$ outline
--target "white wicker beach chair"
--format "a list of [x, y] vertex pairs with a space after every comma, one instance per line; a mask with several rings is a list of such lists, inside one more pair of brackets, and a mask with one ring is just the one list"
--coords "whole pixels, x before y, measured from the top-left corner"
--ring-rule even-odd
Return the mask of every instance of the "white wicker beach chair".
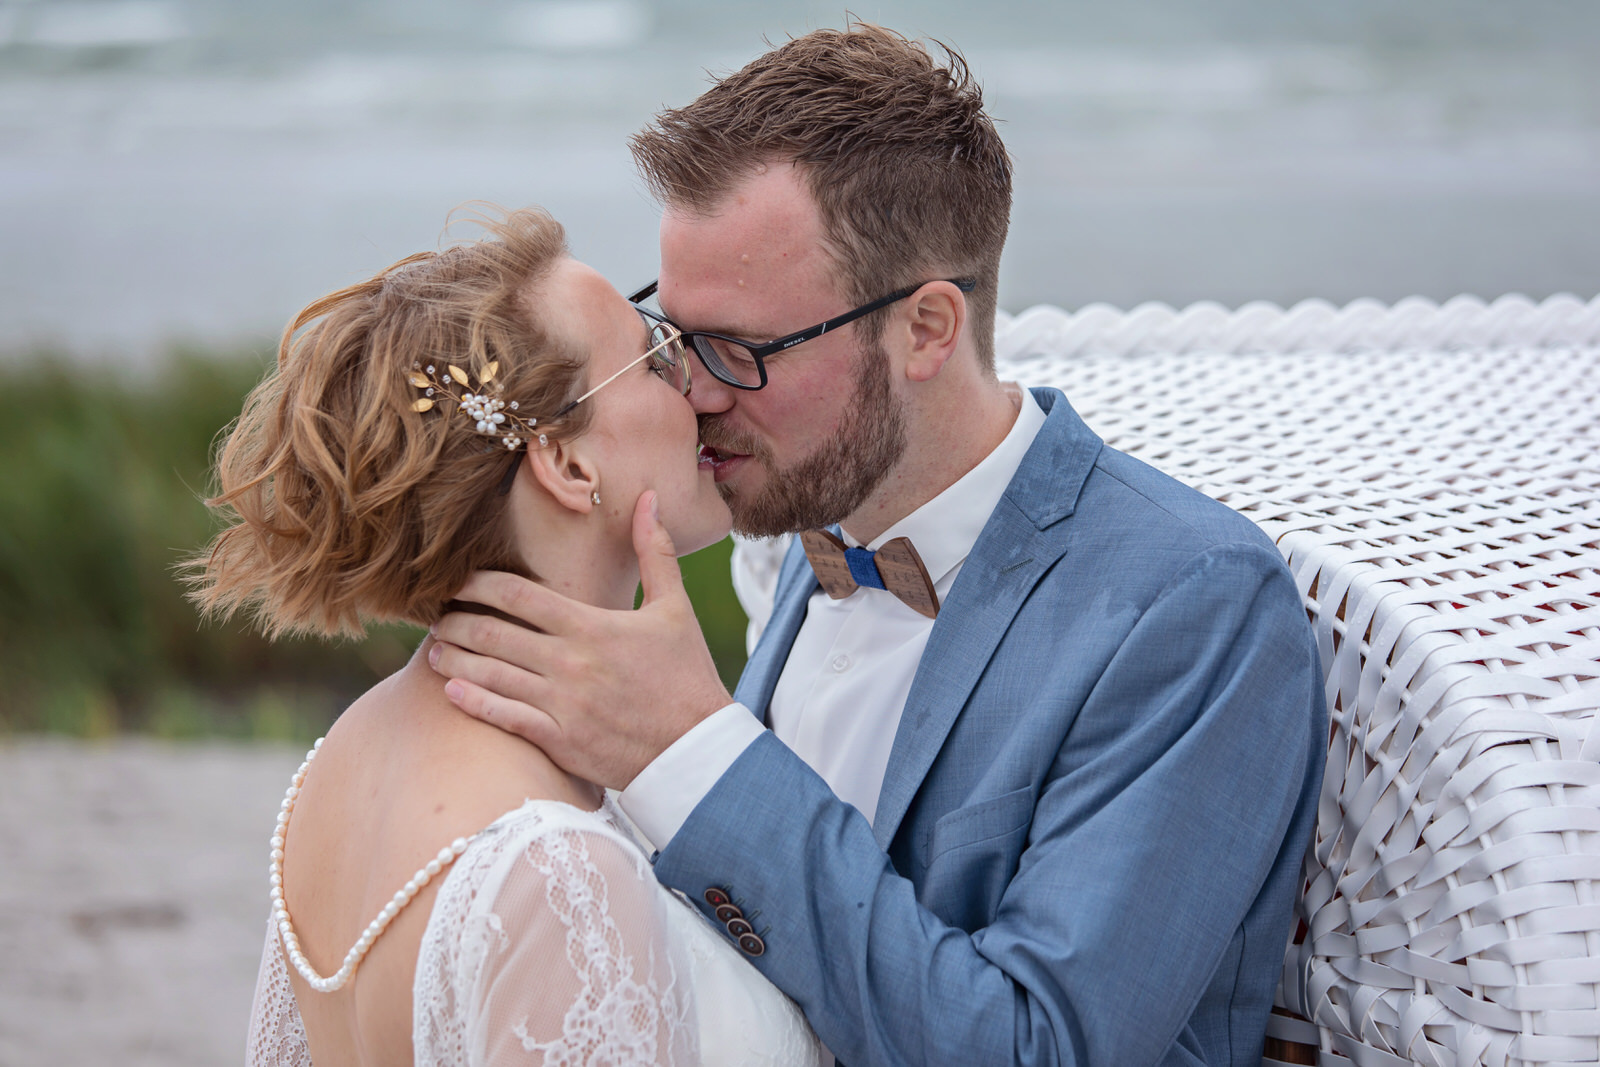
[[[1001, 377], [1060, 388], [1103, 438], [1255, 519], [1281, 547], [1303, 593], [1323, 657], [1332, 725], [1329, 762], [1295, 941], [1289, 944], [1267, 1061], [1345, 1065], [1600, 1063], [1600, 364], [1600, 300], [1503, 298], [1488, 306], [1473, 299], [1379, 303], [1221, 306], [1033, 309], [997, 324]], [[736, 581], [758, 633], [773, 574], [771, 543], [735, 554]]]
[[1001, 323], [997, 334], [1004, 376], [1060, 387], [1102, 437], [1255, 519], [1280, 546], [1304, 595], [1321, 651], [1332, 718], [1330, 754], [1315, 839], [1308, 855], [1298, 943], [1289, 945], [1279, 1004], [1299, 1017], [1274, 1016], [1276, 1055], [1332, 1065], [1600, 1063], [1600, 372], [1600, 303], [1559, 297], [1537, 305], [1525, 300], [1328, 304], [1171, 308], [1031, 310]]

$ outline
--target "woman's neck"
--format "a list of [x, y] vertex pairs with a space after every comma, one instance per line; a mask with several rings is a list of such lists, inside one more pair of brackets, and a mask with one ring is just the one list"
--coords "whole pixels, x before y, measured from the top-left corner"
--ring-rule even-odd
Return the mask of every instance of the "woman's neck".
[[638, 561], [630, 539], [618, 544], [616, 538], [607, 536], [613, 524], [604, 523], [599, 515], [591, 515], [592, 523], [572, 522], [546, 525], [544, 529], [556, 535], [543, 538], [537, 545], [523, 545], [521, 555], [538, 582], [572, 600], [602, 608], [628, 610], [634, 606], [639, 579]]

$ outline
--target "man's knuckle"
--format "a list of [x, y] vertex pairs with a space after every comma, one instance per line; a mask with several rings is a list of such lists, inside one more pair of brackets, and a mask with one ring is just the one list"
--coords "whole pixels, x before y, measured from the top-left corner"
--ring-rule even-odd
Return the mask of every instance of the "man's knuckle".
[[527, 590], [521, 587], [512, 587], [504, 591], [503, 599], [510, 612], [520, 617], [529, 614], [532, 606], [532, 597]]
[[485, 616], [473, 615], [463, 628], [463, 636], [466, 643], [473, 648], [482, 648], [488, 644], [493, 632], [491, 619]]
[[557, 673], [566, 677], [574, 677], [586, 674], [588, 669], [588, 661], [586, 656], [569, 646], [563, 646], [555, 655]]

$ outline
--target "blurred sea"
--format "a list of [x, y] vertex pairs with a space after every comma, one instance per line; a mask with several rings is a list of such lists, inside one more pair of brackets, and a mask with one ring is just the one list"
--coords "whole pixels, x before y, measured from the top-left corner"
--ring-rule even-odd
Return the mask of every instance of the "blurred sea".
[[[305, 301], [439, 240], [447, 211], [468, 200], [545, 205], [566, 223], [574, 251], [624, 287], [654, 273], [656, 211], [633, 172], [624, 140], [660, 107], [692, 100], [712, 73], [736, 68], [772, 41], [845, 19], [835, 4], [722, 0], [273, 0], [0, 0], [0, 353], [46, 346], [82, 359], [143, 357], [176, 340], [219, 346], [271, 337]], [[1529, 295], [1600, 294], [1600, 5], [1574, 0], [1207, 0], [1132, 0], [1121, 2], [854, 2], [856, 15], [960, 46], [979, 74], [1016, 162], [1017, 195], [1001, 305], [1273, 300]]]

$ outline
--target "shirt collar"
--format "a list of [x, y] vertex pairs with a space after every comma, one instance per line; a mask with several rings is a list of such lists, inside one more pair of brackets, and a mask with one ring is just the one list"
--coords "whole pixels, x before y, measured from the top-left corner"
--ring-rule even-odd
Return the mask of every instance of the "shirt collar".
[[[967, 557], [1004, 493], [1045, 420], [1045, 414], [1029, 390], [1008, 385], [1020, 395], [1019, 412], [1006, 436], [994, 450], [952, 485], [882, 533], [866, 547], [875, 550], [896, 537], [908, 537], [916, 549], [931, 580], [937, 584]], [[852, 547], [860, 544], [845, 531], [842, 538]]]

